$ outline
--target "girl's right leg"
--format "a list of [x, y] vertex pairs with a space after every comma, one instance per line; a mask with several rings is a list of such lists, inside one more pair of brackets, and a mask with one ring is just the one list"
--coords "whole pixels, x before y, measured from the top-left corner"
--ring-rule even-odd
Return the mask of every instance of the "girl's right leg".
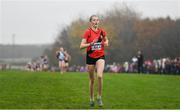
[[89, 83], [90, 97], [90, 106], [94, 106], [94, 83], [95, 77], [94, 76], [95, 66], [93, 65], [87, 65], [88, 69], [89, 77]]
[[61, 74], [63, 74], [63, 61], [59, 61], [59, 66]]

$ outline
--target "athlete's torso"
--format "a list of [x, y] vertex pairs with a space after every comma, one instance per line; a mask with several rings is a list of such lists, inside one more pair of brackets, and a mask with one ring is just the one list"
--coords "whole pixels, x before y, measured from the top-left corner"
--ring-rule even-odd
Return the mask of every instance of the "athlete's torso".
[[58, 56], [59, 60], [64, 60], [65, 58], [65, 56], [63, 52], [59, 51], [59, 58]]
[[106, 35], [106, 32], [101, 29], [99, 29], [96, 31], [95, 31], [90, 28], [86, 30], [84, 34], [84, 38], [86, 39], [87, 43], [89, 43], [93, 42], [93, 40], [97, 39], [99, 40], [95, 43], [94, 44], [94, 45], [88, 47], [87, 49], [87, 53], [90, 57], [94, 58], [98, 58], [102, 56], [104, 56], [104, 40], [103, 40]]

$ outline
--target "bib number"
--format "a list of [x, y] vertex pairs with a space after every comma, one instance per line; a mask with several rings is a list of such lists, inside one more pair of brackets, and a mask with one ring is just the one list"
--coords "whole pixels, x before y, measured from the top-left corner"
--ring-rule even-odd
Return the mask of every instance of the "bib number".
[[101, 42], [97, 42], [99, 43], [93, 43], [95, 44], [91, 46], [91, 50], [101, 50]]

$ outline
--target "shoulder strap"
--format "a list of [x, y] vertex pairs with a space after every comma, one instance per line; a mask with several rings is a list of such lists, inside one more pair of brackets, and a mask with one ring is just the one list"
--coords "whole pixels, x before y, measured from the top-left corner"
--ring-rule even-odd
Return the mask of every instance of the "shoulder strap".
[[103, 39], [103, 33], [101, 29], [99, 30], [101, 31], [98, 39], [98, 42], [101, 42]]
[[100, 35], [102, 35], [104, 37], [102, 28], [101, 31]]

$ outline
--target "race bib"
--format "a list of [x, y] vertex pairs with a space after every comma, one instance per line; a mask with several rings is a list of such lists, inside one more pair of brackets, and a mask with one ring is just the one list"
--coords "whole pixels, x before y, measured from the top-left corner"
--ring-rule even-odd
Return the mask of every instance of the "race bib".
[[101, 46], [102, 48], [101, 43], [102, 42], [96, 42], [98, 43], [93, 43], [95, 44], [91, 46], [91, 50], [101, 50]]

